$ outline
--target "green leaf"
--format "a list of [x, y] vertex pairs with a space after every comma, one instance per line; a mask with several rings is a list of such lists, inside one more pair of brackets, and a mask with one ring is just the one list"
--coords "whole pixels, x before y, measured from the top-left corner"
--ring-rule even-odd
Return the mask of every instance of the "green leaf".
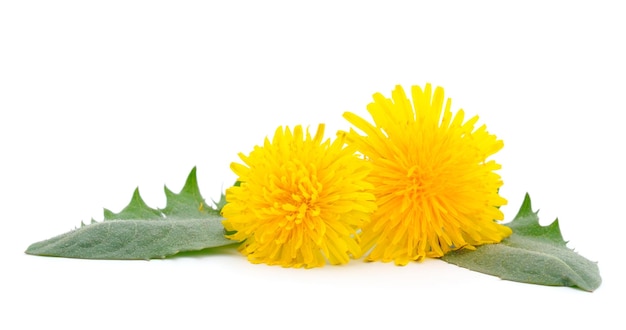
[[96, 222], [92, 219], [90, 224], [81, 223], [81, 227], [67, 233], [30, 245], [25, 252], [34, 255], [92, 259], [141, 259], [164, 258], [182, 251], [192, 251], [237, 243], [224, 237], [224, 228], [221, 223], [220, 211], [225, 202], [223, 194], [216, 208], [207, 205], [200, 193], [197, 182], [195, 166], [179, 194], [174, 193], [166, 187], [164, 188], [167, 200], [166, 208], [160, 210], [151, 208], [145, 203], [136, 189], [128, 206], [118, 213], [104, 209], [104, 221]]
[[490, 244], [477, 247], [475, 251], [467, 250], [459, 250], [448, 253], [442, 259], [447, 262], [472, 270], [496, 276], [506, 280], [553, 286], [565, 286], [576, 287], [591, 292], [600, 286], [601, 280], [597, 263], [588, 260], [567, 247], [559, 228], [558, 219], [548, 226], [541, 226], [536, 212], [532, 212], [530, 196], [527, 194], [518, 213], [512, 222], [506, 225], [513, 229], [513, 234], [498, 244]]

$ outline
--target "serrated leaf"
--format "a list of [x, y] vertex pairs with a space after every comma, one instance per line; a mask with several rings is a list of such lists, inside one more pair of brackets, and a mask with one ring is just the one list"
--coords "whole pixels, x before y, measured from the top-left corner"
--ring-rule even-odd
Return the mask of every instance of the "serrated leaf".
[[498, 244], [490, 244], [477, 247], [475, 251], [469, 250], [461, 250], [450, 252], [441, 258], [445, 261], [472, 270], [499, 277], [508, 280], [543, 285], [576, 287], [591, 292], [600, 286], [601, 280], [597, 263], [588, 260], [567, 247], [560, 231], [558, 220], [547, 226], [541, 226], [536, 212], [532, 211], [530, 196], [527, 194], [518, 213], [512, 222], [506, 225], [513, 229], [513, 234]]
[[176, 194], [166, 187], [164, 188], [167, 200], [166, 206], [163, 211], [169, 218], [180, 219], [199, 217], [205, 217], [211, 215], [219, 215], [222, 206], [218, 205], [217, 208], [212, 208], [211, 206], [207, 205], [199, 190], [196, 173], [196, 168], [194, 167], [189, 175], [185, 184], [180, 193]]
[[138, 187], [136, 188], [131, 199], [131, 203], [118, 213], [114, 213], [106, 208], [104, 210], [104, 220], [131, 220], [135, 219], [150, 220], [163, 220], [163, 214], [159, 210], [150, 208], [143, 200], [140, 195]]
[[128, 206], [118, 213], [104, 209], [104, 221], [96, 222], [92, 219], [90, 224], [81, 223], [80, 227], [67, 233], [33, 244], [26, 250], [26, 254], [89, 259], [140, 259], [163, 258], [184, 251], [193, 251], [236, 243], [224, 237], [224, 229], [221, 223], [220, 210], [223, 205], [217, 204], [217, 209], [207, 205], [201, 195], [197, 184], [196, 171], [194, 166], [179, 194], [174, 193], [166, 187], [164, 188], [167, 199], [166, 207], [161, 210], [151, 208], [145, 203], [136, 189]]

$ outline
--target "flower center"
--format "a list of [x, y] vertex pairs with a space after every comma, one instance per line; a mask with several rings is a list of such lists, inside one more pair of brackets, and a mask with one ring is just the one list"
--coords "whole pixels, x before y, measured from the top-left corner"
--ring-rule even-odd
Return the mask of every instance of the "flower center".
[[434, 183], [434, 174], [429, 170], [425, 170], [421, 169], [419, 165], [413, 165], [407, 172], [407, 176], [406, 187], [404, 192], [406, 196], [412, 199], [423, 198], [423, 197], [432, 195], [435, 184]]
[[305, 221], [319, 216], [321, 212], [321, 208], [318, 204], [319, 196], [322, 186], [317, 177], [317, 171], [314, 165], [305, 166], [300, 163], [291, 163], [290, 178], [289, 182], [282, 182], [287, 184], [284, 190], [288, 195], [283, 201], [282, 209], [287, 212], [285, 217], [292, 225], [287, 225], [286, 229], [291, 229], [293, 224], [298, 225]]

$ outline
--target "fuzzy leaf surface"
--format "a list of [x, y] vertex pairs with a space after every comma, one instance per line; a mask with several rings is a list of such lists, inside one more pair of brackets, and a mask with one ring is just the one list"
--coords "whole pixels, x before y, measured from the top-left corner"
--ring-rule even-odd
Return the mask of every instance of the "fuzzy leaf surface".
[[[128, 206], [118, 213], [104, 209], [104, 221], [91, 223], [64, 234], [30, 245], [25, 252], [34, 255], [89, 259], [141, 259], [164, 258], [182, 251], [193, 251], [236, 243], [224, 237], [224, 229], [221, 223], [220, 209], [208, 206], [202, 197], [198, 187], [195, 166], [189, 175], [181, 192], [177, 194], [165, 187], [167, 202], [166, 207], [162, 210], [150, 208], [143, 200], [136, 188]], [[218, 203], [218, 207], [223, 204], [224, 195]]]
[[508, 280], [543, 285], [576, 287], [591, 292], [600, 286], [601, 280], [597, 263], [584, 258], [566, 246], [567, 242], [563, 240], [557, 219], [548, 226], [541, 226], [536, 212], [532, 211], [530, 196], [527, 194], [517, 215], [511, 223], [507, 224], [513, 231], [512, 235], [498, 244], [489, 244], [480, 246], [474, 251], [464, 249], [451, 252], [441, 258], [445, 261], [475, 271], [497, 276], [503, 279]]

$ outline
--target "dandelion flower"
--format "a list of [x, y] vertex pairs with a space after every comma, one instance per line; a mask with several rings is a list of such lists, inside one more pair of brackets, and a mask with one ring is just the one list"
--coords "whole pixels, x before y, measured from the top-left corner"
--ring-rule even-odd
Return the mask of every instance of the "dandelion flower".
[[411, 90], [413, 105], [406, 96], [401, 86], [397, 86], [390, 100], [378, 93], [373, 96], [374, 102], [368, 105], [367, 109], [373, 120], [373, 124], [349, 111], [343, 117], [365, 134], [361, 135], [351, 128], [346, 134], [349, 143], [357, 148], [374, 167], [367, 179], [374, 187], [377, 207], [369, 223], [364, 226], [361, 233], [361, 246], [364, 253], [369, 251], [366, 261], [392, 261], [403, 266], [413, 259], [419, 261], [427, 257], [440, 257], [451, 250], [462, 248], [472, 249], [477, 245], [499, 242], [512, 233], [510, 229], [493, 221], [503, 219], [503, 214], [498, 208], [508, 202], [497, 193], [502, 184], [500, 176], [493, 171], [500, 169], [500, 164], [486, 158], [503, 148], [503, 142], [487, 131], [485, 125], [475, 128], [478, 116], [464, 122], [464, 112], [460, 109], [455, 115], [450, 111], [451, 100], [447, 99], [444, 106], [444, 90], [438, 86], [432, 94], [431, 85], [427, 84], [424, 89], [414, 85]]
[[376, 206], [371, 191], [372, 185], [364, 181], [371, 168], [370, 164], [356, 155], [354, 147], [347, 147], [343, 138], [339, 137], [333, 143], [328, 139], [323, 142], [324, 128], [322, 123], [313, 137], [299, 125], [292, 129], [279, 127], [271, 141], [266, 137], [263, 146], [256, 146], [249, 155], [238, 154], [244, 164], [232, 163], [231, 168], [238, 177], [239, 185], [226, 190], [227, 203], [223, 209], [224, 225], [227, 230], [237, 232], [227, 237], [234, 240], [243, 241], [239, 249], [251, 262], [288, 267], [312, 267], [323, 266], [327, 261], [332, 264], [346, 264], [352, 256], [361, 255], [357, 232], [368, 219]]

